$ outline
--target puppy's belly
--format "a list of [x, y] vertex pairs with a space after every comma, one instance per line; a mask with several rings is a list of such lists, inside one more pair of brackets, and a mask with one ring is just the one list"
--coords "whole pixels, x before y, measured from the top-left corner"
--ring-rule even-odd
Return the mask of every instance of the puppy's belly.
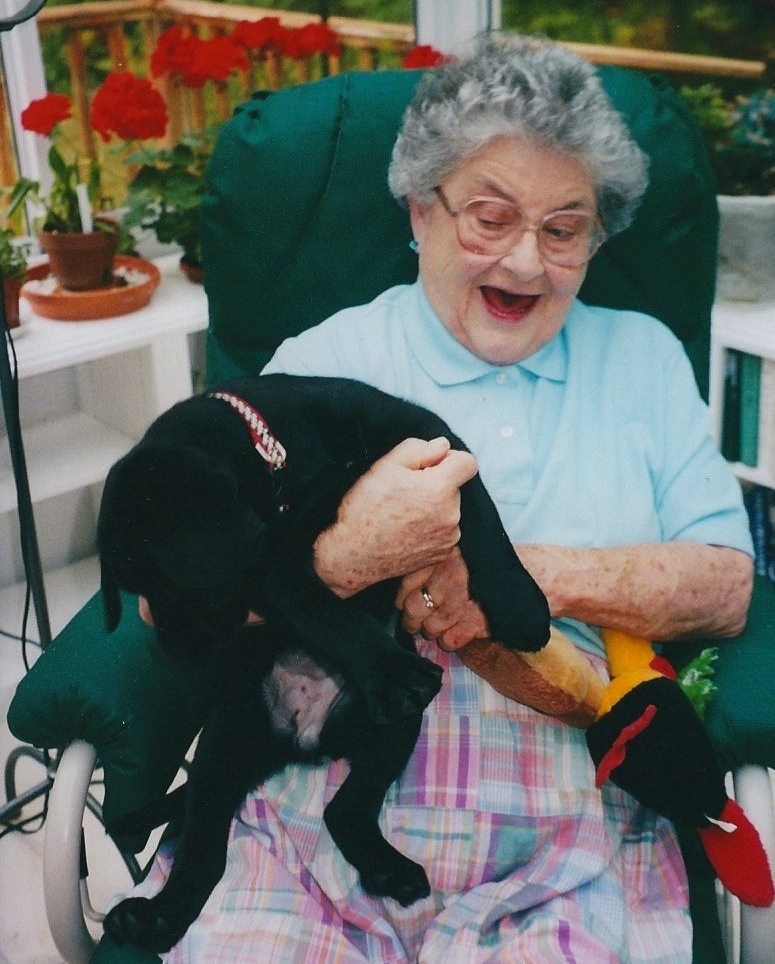
[[261, 685], [274, 729], [279, 733], [291, 736], [300, 749], [313, 750], [317, 747], [321, 732], [333, 705], [339, 696], [342, 688], [342, 678], [328, 674], [304, 653], [290, 653], [278, 658], [271, 672]]

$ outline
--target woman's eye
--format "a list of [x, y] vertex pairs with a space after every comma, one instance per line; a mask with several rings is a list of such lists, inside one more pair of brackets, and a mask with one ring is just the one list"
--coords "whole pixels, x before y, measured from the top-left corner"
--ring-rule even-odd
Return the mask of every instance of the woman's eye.
[[515, 212], [511, 209], [504, 206], [492, 204], [482, 204], [473, 212], [480, 226], [486, 230], [492, 230], [509, 229], [514, 225], [516, 218]]
[[549, 236], [552, 240], [559, 241], [565, 241], [574, 239], [577, 235], [577, 231], [572, 228], [565, 227], [554, 225], [545, 225], [543, 229], [544, 233]]
[[556, 242], [571, 242], [589, 236], [592, 224], [591, 219], [585, 215], [552, 217], [542, 225], [542, 232], [547, 239]]

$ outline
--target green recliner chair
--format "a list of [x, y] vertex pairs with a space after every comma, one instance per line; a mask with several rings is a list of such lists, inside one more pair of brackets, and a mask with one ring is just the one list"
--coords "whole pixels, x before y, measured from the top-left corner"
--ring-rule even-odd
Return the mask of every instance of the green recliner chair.
[[[209, 170], [209, 192], [202, 208], [202, 244], [209, 309], [207, 378], [210, 383], [240, 373], [257, 373], [282, 339], [316, 323], [342, 307], [367, 301], [390, 285], [415, 278], [416, 264], [407, 215], [390, 197], [386, 183], [387, 162], [403, 111], [420, 75], [413, 70], [342, 75], [272, 93], [260, 93], [239, 108], [222, 133]], [[95, 948], [82, 920], [79, 892], [62, 877], [77, 876], [78, 833], [88, 777], [95, 760], [103, 768], [107, 822], [165, 793], [208, 709], [209, 686], [194, 667], [171, 666], [158, 651], [151, 631], [139, 621], [131, 601], [115, 634], [105, 634], [100, 599], [96, 595], [57, 637], [19, 686], [8, 715], [13, 734], [29, 744], [63, 751], [52, 797], [47, 835], [53, 839], [51, 855], [71, 862], [71, 870], [47, 869], [56, 898], [48, 908], [58, 946], [68, 961], [89, 961]], [[594, 303], [640, 309], [660, 317], [684, 341], [702, 391], [706, 392], [718, 220], [713, 181], [699, 134], [669, 86], [621, 69], [603, 67], [599, 71], [608, 92], [651, 160], [651, 185], [634, 225], [604, 246], [591, 264], [581, 297]], [[748, 764], [760, 778], [763, 766], [775, 767], [775, 587], [761, 579], [757, 585], [748, 628], [738, 640], [722, 643], [716, 669], [718, 688], [706, 725], [725, 768], [737, 772]], [[689, 835], [685, 848], [690, 875], [697, 964], [724, 963], [713, 874]], [[129, 948], [117, 949], [103, 938], [92, 959], [99, 962], [151, 962], [158, 958]], [[669, 646], [669, 657], [683, 663], [702, 647], [700, 643]], [[139, 852], [145, 840], [116, 840], [123, 850]], [[772, 928], [772, 916], [757, 919]]]

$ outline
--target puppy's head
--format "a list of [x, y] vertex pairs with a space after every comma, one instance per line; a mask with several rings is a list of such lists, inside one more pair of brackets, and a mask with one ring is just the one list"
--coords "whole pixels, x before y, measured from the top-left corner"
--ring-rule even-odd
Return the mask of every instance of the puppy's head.
[[255, 600], [264, 548], [265, 527], [256, 513], [240, 499], [236, 478], [195, 450], [142, 443], [112, 467], [107, 477], [98, 519], [97, 535], [106, 621], [110, 632], [117, 626], [121, 612], [120, 589], [146, 597], [160, 645], [171, 654], [194, 657], [205, 655], [229, 641], [248, 616], [251, 598]]

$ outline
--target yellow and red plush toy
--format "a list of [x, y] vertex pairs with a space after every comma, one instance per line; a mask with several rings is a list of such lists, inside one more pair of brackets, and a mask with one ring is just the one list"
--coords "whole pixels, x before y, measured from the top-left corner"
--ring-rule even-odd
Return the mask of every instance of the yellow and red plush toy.
[[612, 680], [605, 684], [579, 650], [554, 627], [548, 645], [536, 653], [518, 653], [491, 641], [476, 640], [457, 652], [462, 661], [502, 694], [573, 725], [585, 728], [587, 745], [594, 764], [598, 787], [609, 779], [641, 802], [674, 822], [696, 829], [705, 852], [723, 886], [747, 905], [770, 906], [775, 898], [771, 869], [759, 835], [737, 803], [727, 796], [724, 777], [697, 710], [678, 682], [671, 664], [655, 654], [650, 641], [609, 630], [601, 630]]

